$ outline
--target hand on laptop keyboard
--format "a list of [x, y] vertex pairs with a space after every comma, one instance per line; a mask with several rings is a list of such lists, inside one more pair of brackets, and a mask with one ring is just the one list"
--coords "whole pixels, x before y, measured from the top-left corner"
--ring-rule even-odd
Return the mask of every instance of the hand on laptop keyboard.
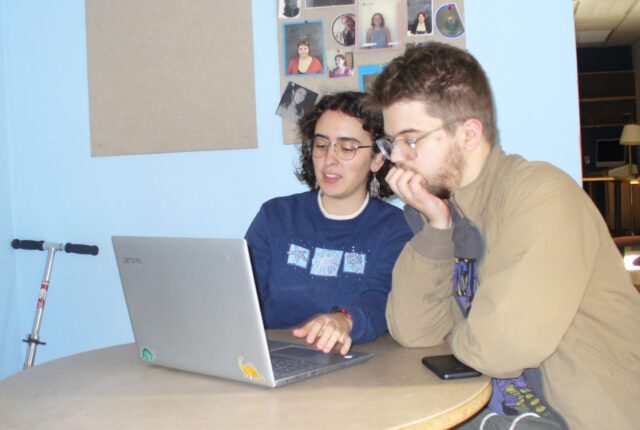
[[345, 355], [349, 352], [352, 342], [350, 335], [353, 323], [346, 311], [341, 311], [327, 314], [321, 314], [313, 318], [300, 327], [294, 329], [292, 333], [299, 338], [306, 338], [306, 342], [315, 346], [320, 350], [326, 353], [330, 353], [337, 344], [341, 344], [340, 350], [340, 354]]

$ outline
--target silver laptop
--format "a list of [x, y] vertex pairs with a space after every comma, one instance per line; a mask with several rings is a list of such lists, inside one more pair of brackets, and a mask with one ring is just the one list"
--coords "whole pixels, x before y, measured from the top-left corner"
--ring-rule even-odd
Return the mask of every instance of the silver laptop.
[[256, 384], [275, 387], [366, 361], [373, 354], [352, 352], [345, 356], [336, 353], [326, 354], [303, 344], [268, 341], [266, 337], [246, 241], [241, 239], [166, 238], [113, 236], [112, 241], [137, 348], [141, 359], [153, 364]]

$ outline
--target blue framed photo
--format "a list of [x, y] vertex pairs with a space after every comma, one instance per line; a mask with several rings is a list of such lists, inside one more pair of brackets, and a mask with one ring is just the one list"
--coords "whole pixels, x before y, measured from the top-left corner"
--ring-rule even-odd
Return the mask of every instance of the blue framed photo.
[[283, 37], [284, 67], [285, 75], [289, 76], [294, 75], [319, 75], [324, 73], [324, 41], [322, 21], [306, 21], [298, 23], [289, 23], [283, 24]]
[[361, 92], [366, 92], [370, 93], [373, 83], [379, 74], [383, 71], [387, 64], [376, 64], [372, 65], [362, 65], [358, 67], [359, 73], [359, 83]]

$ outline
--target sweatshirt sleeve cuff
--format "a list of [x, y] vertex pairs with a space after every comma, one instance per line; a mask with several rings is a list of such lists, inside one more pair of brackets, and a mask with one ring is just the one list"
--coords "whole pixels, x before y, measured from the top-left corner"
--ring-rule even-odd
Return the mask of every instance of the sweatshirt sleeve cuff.
[[453, 229], [437, 229], [432, 227], [427, 223], [420, 232], [417, 233], [409, 242], [413, 249], [419, 254], [431, 259], [442, 260], [453, 258], [454, 250], [454, 245], [452, 239]]
[[352, 329], [350, 335], [354, 343], [358, 343], [363, 341], [365, 325], [364, 322], [364, 314], [358, 309], [352, 309], [348, 312], [350, 312], [352, 316], [352, 324], [353, 322]]

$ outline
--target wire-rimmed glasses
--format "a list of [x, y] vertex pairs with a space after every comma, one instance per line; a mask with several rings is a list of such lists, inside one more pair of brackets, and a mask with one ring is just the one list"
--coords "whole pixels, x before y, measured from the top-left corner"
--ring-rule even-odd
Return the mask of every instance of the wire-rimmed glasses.
[[315, 158], [320, 158], [325, 157], [330, 146], [332, 146], [338, 159], [345, 161], [351, 160], [355, 157], [356, 153], [359, 148], [369, 148], [374, 146], [372, 145], [361, 145], [357, 140], [348, 138], [339, 138], [334, 142], [327, 138], [322, 136], [314, 136], [311, 141], [312, 155]]
[[394, 138], [387, 136], [382, 137], [374, 141], [386, 159], [391, 160], [392, 153], [395, 147], [397, 148], [405, 159], [410, 160], [416, 158], [417, 154], [415, 149], [417, 142], [444, 128], [444, 125], [441, 126], [415, 137], [410, 137], [402, 135]]

